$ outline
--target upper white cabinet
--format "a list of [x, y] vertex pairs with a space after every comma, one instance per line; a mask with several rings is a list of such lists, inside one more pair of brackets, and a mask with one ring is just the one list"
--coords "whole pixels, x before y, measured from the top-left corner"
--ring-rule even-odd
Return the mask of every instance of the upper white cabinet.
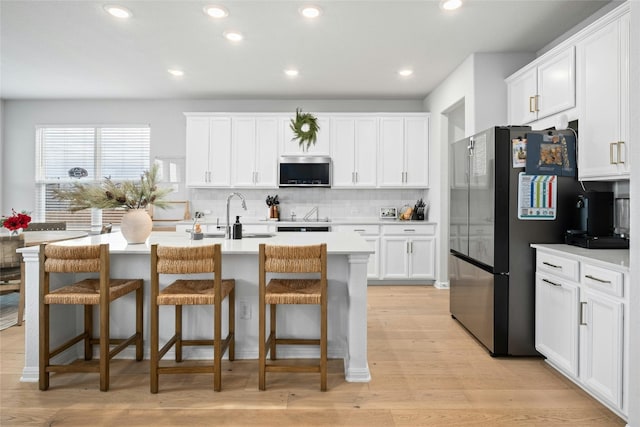
[[214, 187], [231, 186], [231, 118], [225, 117], [187, 116], [186, 137], [186, 185], [192, 187]]
[[279, 151], [280, 155], [330, 155], [331, 145], [331, 117], [325, 114], [313, 114], [317, 119], [319, 129], [317, 133], [317, 139], [315, 144], [310, 146], [307, 150], [302, 148], [297, 140], [293, 141], [294, 134], [290, 127], [291, 119], [295, 117], [295, 112], [290, 116], [279, 116], [280, 136]]
[[378, 185], [382, 187], [402, 187], [427, 188], [429, 183], [429, 117], [425, 114], [420, 115], [384, 116], [380, 117]]
[[236, 187], [252, 187], [273, 188], [277, 187], [278, 126], [279, 122], [277, 117], [232, 117], [232, 138], [233, 156], [232, 185]]
[[332, 119], [331, 155], [333, 164], [333, 181], [332, 186], [338, 188], [367, 187], [372, 188], [376, 186], [376, 173], [378, 122], [376, 117], [359, 117], [339, 116]]
[[596, 23], [585, 38], [577, 42], [577, 71], [579, 123], [579, 138], [578, 165], [579, 179], [591, 180], [628, 179], [630, 167], [628, 154], [629, 146], [629, 16], [628, 9], [624, 8]]
[[560, 51], [542, 56], [533, 63], [506, 79], [508, 94], [508, 122], [515, 125], [526, 124], [571, 108], [575, 106], [575, 51], [572, 45]]

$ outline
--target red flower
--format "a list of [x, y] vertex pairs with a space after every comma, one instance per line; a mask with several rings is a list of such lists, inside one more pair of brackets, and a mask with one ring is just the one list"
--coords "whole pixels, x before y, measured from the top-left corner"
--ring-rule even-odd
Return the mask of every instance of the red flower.
[[13, 231], [17, 230], [21, 228], [27, 228], [29, 223], [31, 222], [31, 217], [25, 211], [18, 213], [12, 208], [12, 215], [6, 218], [2, 218], [2, 225], [9, 230]]

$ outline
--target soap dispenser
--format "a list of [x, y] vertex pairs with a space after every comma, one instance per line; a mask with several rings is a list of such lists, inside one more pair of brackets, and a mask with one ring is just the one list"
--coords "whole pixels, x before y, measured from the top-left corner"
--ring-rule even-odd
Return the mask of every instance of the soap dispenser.
[[239, 220], [240, 216], [236, 216], [236, 221], [233, 225], [233, 239], [241, 239], [242, 237], [242, 225]]

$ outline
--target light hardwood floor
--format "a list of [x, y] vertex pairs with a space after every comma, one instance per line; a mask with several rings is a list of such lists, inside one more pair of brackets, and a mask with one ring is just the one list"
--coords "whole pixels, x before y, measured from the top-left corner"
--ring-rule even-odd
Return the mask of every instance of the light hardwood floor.
[[52, 375], [50, 391], [40, 392], [36, 383], [19, 383], [24, 358], [23, 327], [13, 327], [0, 332], [0, 426], [54, 425], [77, 426], [173, 426], [218, 425], [305, 426], [320, 425], [343, 426], [489, 426], [504, 425], [549, 426], [571, 424], [579, 426], [624, 426], [624, 422], [565, 378], [546, 365], [541, 358], [493, 358], [449, 316], [448, 292], [427, 286], [373, 286], [368, 289], [369, 360], [372, 377], [371, 383], [348, 383], [344, 381], [342, 361], [330, 361], [327, 393], [320, 393], [318, 374], [267, 374], [267, 391], [258, 391], [257, 361], [223, 361], [223, 392], [212, 392], [212, 375], [171, 375], [161, 377], [159, 395], [149, 394], [148, 361], [116, 360], [112, 366], [110, 392], [99, 392], [97, 374], [72, 374]]

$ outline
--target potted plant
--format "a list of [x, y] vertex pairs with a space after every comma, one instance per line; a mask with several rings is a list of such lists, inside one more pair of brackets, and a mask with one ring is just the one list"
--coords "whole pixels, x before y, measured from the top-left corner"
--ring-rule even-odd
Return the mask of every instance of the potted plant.
[[164, 199], [172, 190], [168, 188], [159, 188], [157, 184], [159, 168], [155, 163], [149, 170], [143, 172], [139, 181], [129, 181], [115, 182], [108, 177], [98, 184], [87, 184], [76, 182], [71, 188], [55, 190], [53, 195], [58, 199], [70, 202], [70, 211], [76, 211], [89, 208], [108, 209], [126, 209], [127, 213], [122, 217], [121, 232], [129, 244], [144, 243], [151, 231], [152, 221], [146, 209], [151, 203], [157, 208], [165, 208], [169, 205]]

